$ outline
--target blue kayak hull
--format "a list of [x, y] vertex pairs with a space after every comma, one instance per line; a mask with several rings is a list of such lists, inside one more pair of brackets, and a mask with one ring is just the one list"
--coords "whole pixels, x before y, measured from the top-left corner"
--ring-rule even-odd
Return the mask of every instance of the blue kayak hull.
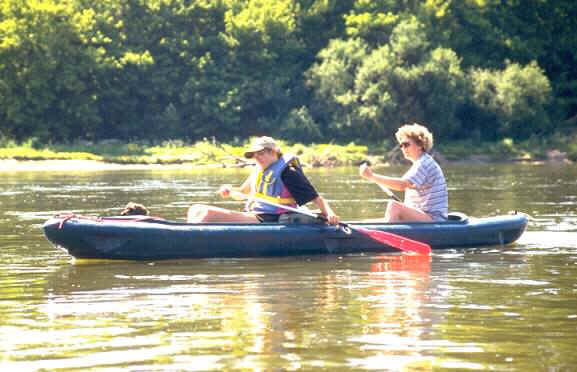
[[71, 215], [54, 217], [44, 223], [43, 230], [48, 240], [75, 258], [90, 259], [155, 260], [205, 258], [261, 257], [327, 254], [350, 254], [366, 252], [399, 252], [395, 249], [354, 230], [355, 226], [392, 233], [411, 239], [427, 243], [435, 250], [509, 244], [517, 240], [526, 229], [527, 215], [519, 214], [481, 218], [469, 218], [460, 214], [445, 222], [407, 223], [350, 223], [354, 228], [348, 233], [342, 227], [319, 224], [286, 224], [274, 223], [252, 224], [190, 224], [151, 218], [147, 219], [119, 217], [95, 218]]

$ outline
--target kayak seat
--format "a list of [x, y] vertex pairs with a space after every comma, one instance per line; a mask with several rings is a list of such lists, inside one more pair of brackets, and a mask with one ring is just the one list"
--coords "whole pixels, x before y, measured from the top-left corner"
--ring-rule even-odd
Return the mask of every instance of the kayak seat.
[[452, 223], [465, 223], [467, 222], [469, 218], [466, 214], [459, 212], [450, 212], [449, 214], [448, 212], [448, 217], [447, 222]]
[[278, 223], [283, 224], [319, 224], [324, 223], [320, 219], [310, 216], [298, 213], [284, 213], [280, 215]]

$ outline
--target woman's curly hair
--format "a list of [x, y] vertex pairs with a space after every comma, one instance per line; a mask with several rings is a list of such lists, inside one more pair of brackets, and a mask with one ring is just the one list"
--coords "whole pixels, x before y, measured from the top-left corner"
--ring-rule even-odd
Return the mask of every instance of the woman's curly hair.
[[415, 123], [411, 124], [407, 124], [400, 127], [395, 134], [397, 141], [401, 142], [404, 138], [413, 140], [417, 145], [421, 146], [424, 152], [428, 152], [432, 149], [433, 145], [433, 136], [431, 132], [425, 127], [418, 124]]

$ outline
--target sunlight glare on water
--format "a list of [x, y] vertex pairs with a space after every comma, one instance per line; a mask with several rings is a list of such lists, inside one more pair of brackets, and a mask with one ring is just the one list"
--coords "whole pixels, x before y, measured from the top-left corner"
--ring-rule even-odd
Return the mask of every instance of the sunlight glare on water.
[[[55, 213], [67, 211], [89, 216], [117, 214], [129, 200], [144, 203], [154, 216], [182, 220], [190, 203], [208, 203], [232, 209], [242, 209], [242, 202], [219, 199], [214, 192], [221, 183], [240, 183], [250, 171], [243, 169], [210, 171], [158, 169], [68, 172], [18, 172], [2, 174], [0, 186], [0, 299], [0, 370], [182, 370], [193, 371], [252, 370], [493, 370], [515, 371], [570, 370], [577, 364], [577, 283], [577, 169], [573, 166], [502, 165], [444, 166], [449, 185], [451, 209], [475, 216], [491, 216], [517, 210], [533, 216], [527, 232], [514, 245], [435, 251], [431, 257], [385, 254], [332, 255], [273, 258], [184, 260], [153, 262], [74, 261], [64, 252], [50, 245], [42, 235], [41, 224]], [[306, 170], [311, 180], [345, 221], [382, 216], [386, 196], [376, 187], [360, 180], [356, 169]], [[398, 176], [404, 167], [380, 169]]]

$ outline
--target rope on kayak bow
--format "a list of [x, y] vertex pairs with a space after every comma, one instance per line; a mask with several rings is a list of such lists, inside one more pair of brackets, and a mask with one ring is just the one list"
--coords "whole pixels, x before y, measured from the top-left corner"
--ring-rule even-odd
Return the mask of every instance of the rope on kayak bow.
[[62, 214], [57, 214], [53, 217], [61, 219], [58, 228], [62, 229], [64, 225], [68, 220], [72, 219], [89, 220], [97, 222], [109, 221], [122, 222], [133, 222], [156, 221], [166, 221], [162, 218], [149, 216], [140, 216], [142, 215], [132, 216], [108, 217], [78, 215], [73, 213], [66, 213]]
[[68, 214], [61, 217], [60, 215], [59, 215], [54, 216], [58, 218], [62, 218], [62, 219], [59, 224], [58, 228], [61, 229], [62, 229], [65, 222], [73, 218], [77, 218], [78, 217], [74, 214]]

